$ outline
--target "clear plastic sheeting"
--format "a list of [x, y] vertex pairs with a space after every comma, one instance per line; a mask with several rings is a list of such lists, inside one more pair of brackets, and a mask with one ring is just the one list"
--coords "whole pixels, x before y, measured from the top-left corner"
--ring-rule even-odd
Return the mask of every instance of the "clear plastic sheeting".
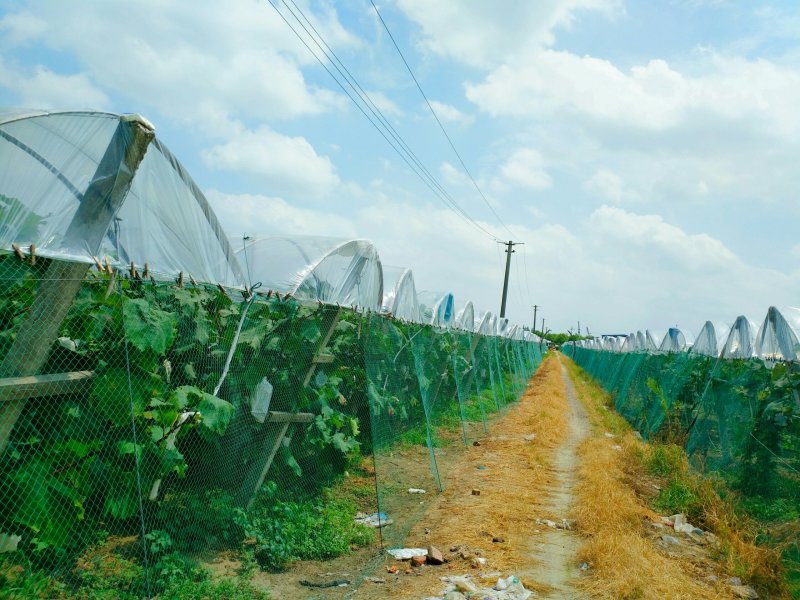
[[[769, 308], [764, 321], [758, 331], [755, 343], [755, 352], [758, 357], [770, 360], [800, 360], [800, 343], [796, 332], [779, 309], [773, 306]], [[796, 322], [800, 323], [800, 309], [784, 309], [790, 318], [796, 318]]]
[[180, 163], [154, 135], [152, 125], [140, 116], [82, 111], [45, 112], [28, 110], [0, 113], [0, 248], [9, 249], [15, 244], [27, 249], [34, 244], [38, 255], [82, 262], [93, 262], [93, 256], [106, 257], [117, 268], [147, 263], [153, 273], [173, 276], [182, 271], [198, 280], [241, 287], [245, 280], [231, 247], [206, 199]]
[[730, 331], [726, 342], [722, 351], [722, 358], [751, 358], [754, 354], [754, 347], [756, 328], [755, 324], [745, 316], [740, 315], [735, 321]]
[[474, 307], [472, 301], [467, 301], [464, 307], [456, 314], [456, 327], [466, 331], [473, 331], [475, 327], [475, 320]]
[[420, 322], [420, 311], [413, 274], [410, 268], [386, 266], [383, 269], [383, 278], [384, 292], [381, 310], [392, 315], [396, 318], [414, 322]]
[[659, 348], [660, 351], [665, 352], [681, 352], [685, 350], [687, 346], [685, 337], [679, 328], [669, 328], [668, 332], [665, 335]]
[[487, 311], [483, 315], [479, 321], [476, 327], [475, 332], [485, 335], [495, 335], [495, 319], [492, 313]]
[[427, 291], [423, 291], [418, 294], [418, 299], [422, 321], [440, 327], [449, 327], [453, 325], [455, 319], [454, 298], [452, 293], [444, 293]]
[[659, 346], [656, 341], [660, 336], [650, 330], [646, 330], [644, 346], [643, 350], [654, 352], [658, 350]]
[[630, 333], [625, 339], [621, 347], [621, 352], [634, 352], [639, 349], [637, 337], [635, 333]]
[[715, 357], [719, 355], [719, 352], [717, 344], [717, 337], [715, 327], [711, 321], [706, 321], [691, 349], [692, 353]]
[[242, 248], [236, 252], [239, 260], [246, 272], [248, 284], [261, 283], [264, 288], [278, 292], [291, 294], [299, 299], [320, 301], [324, 303], [358, 307], [364, 309], [379, 309], [383, 298], [383, 272], [377, 249], [370, 241], [361, 239], [351, 240], [313, 236], [268, 236], [255, 238], [249, 237], [244, 238]]

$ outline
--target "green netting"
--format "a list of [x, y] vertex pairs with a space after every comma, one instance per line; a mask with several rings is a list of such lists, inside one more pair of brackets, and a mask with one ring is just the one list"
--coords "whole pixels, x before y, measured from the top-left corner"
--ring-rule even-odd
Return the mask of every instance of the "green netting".
[[784, 500], [800, 512], [800, 365], [796, 362], [767, 362], [755, 359], [718, 359], [686, 353], [655, 354], [606, 352], [575, 347], [564, 350], [611, 394], [618, 411], [646, 437], [663, 439], [684, 444], [693, 466], [705, 471], [718, 473], [747, 494]]
[[[2, 253], [0, 263], [0, 590], [12, 597], [34, 593], [44, 597], [148, 597], [168, 595], [186, 583], [198, 587], [217, 580], [220, 556], [244, 572], [251, 563], [271, 572], [289, 568], [298, 560], [343, 557], [351, 574], [366, 573], [380, 561], [385, 547], [399, 544], [436, 494], [446, 486], [455, 457], [487, 431], [492, 418], [519, 397], [542, 356], [537, 344], [403, 322], [381, 315], [185, 281], [157, 282], [141, 271], [110, 274], [72, 263], [25, 259]], [[356, 523], [357, 516], [384, 526], [376, 528]]]

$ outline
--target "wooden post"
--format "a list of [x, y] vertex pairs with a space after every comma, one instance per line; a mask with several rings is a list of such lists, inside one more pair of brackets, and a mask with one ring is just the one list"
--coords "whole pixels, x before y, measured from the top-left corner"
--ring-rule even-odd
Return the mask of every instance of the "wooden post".
[[331, 362], [336, 358], [331, 355], [322, 354], [330, 340], [341, 316], [342, 311], [342, 307], [339, 307], [325, 335], [320, 342], [315, 353], [312, 363], [303, 382], [303, 387], [307, 387], [316, 369], [318, 364], [327, 363]]
[[235, 503], [240, 506], [245, 506], [249, 509], [255, 499], [256, 493], [264, 483], [265, 479], [289, 427], [292, 423], [309, 423], [314, 419], [314, 415], [310, 413], [294, 413], [270, 411], [265, 422], [265, 427], [273, 429], [264, 433], [264, 439], [260, 447], [261, 452], [268, 451], [264, 458], [259, 471], [250, 468], [240, 488]]
[[[265, 430], [259, 434], [258, 441], [254, 444], [256, 457], [264, 456], [264, 459], [258, 459], [249, 466], [236, 498], [237, 505], [249, 507], [265, 479], [291, 423], [307, 423], [313, 420], [314, 415], [307, 413], [298, 414], [270, 412], [270, 417], [264, 424]], [[328, 324], [326, 332], [318, 344], [311, 364], [302, 383], [303, 387], [307, 387], [318, 365], [332, 362], [336, 358], [331, 355], [323, 353], [333, 334], [341, 316], [343, 308], [339, 307]], [[274, 427], [274, 423], [284, 423], [281, 427]]]
[[[122, 118], [65, 234], [64, 242], [67, 247], [85, 247], [91, 251], [97, 249], [126, 197], [138, 168], [154, 135], [152, 127], [142, 120]], [[89, 264], [52, 260], [43, 276], [26, 320], [22, 323], [11, 348], [0, 366], [0, 377], [14, 377], [37, 375], [46, 361], [64, 319], [83, 283]], [[0, 455], [4, 451], [13, 428], [28, 398], [17, 398], [0, 404]]]

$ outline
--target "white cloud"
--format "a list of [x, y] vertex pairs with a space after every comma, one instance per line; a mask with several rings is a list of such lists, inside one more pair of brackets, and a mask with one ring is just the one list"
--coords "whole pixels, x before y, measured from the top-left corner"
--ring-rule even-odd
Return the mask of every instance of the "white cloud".
[[[35, 10], [21, 10], [7, 15], [3, 22], [13, 39], [28, 42], [34, 39], [55, 50], [73, 54], [78, 62], [102, 88], [120, 92], [140, 106], [154, 108], [167, 116], [194, 123], [204, 114], [213, 113], [261, 119], [316, 114], [344, 105], [342, 98], [329, 91], [308, 86], [300, 69], [314, 60], [268, 3], [255, 0], [235, 0], [223, 3], [188, 3], [178, 0], [142, 0], [132, 12], [129, 2], [115, 1], [102, 3], [102, 11], [93, 0], [77, 0], [73, 2], [51, 2], [37, 5]], [[312, 13], [306, 6], [306, 13], [314, 15], [326, 39], [334, 48], [359, 43], [338, 22], [333, 8]]]
[[639, 195], [631, 189], [619, 175], [608, 169], [598, 169], [589, 179], [584, 182], [583, 187], [588, 193], [616, 203], [622, 203], [639, 200]]
[[544, 50], [532, 54], [515, 63], [504, 64], [490, 73], [482, 83], [467, 85], [466, 96], [485, 111], [494, 116], [538, 117], [555, 114], [570, 115], [654, 131], [664, 131], [699, 115], [743, 123], [752, 122], [778, 136], [793, 134], [800, 129], [800, 116], [794, 109], [800, 102], [800, 70], [779, 66], [764, 60], [750, 61], [711, 55], [703, 62], [708, 70], [706, 74], [693, 77], [680, 73], [663, 60], [657, 58], [624, 72], [609, 61], [589, 56], [580, 56], [564, 51]]
[[[464, 125], [468, 125], [475, 121], [473, 115], [468, 115], [451, 105], [434, 100], [431, 100], [430, 103], [436, 114], [439, 119], [444, 122], [450, 122]], [[427, 109], [427, 105], [423, 108]]]
[[375, 106], [385, 115], [398, 117], [404, 115], [404, 111], [394, 102], [381, 92], [377, 91], [369, 91], [368, 94]]
[[577, 12], [582, 10], [600, 12], [607, 15], [614, 15], [621, 7], [621, 0], [539, 0], [535, 2], [506, 2], [499, 4], [488, 2], [465, 2], [457, 0], [442, 0], [435, 2], [424, 0], [399, 0], [398, 5], [408, 18], [418, 24], [422, 30], [422, 43], [425, 48], [471, 66], [486, 68], [519, 54], [525, 54], [538, 47], [553, 44], [555, 28], [569, 26]]
[[109, 106], [109, 100], [105, 93], [98, 89], [86, 73], [79, 73], [68, 75], [58, 74], [40, 65], [35, 67], [31, 73], [23, 73], [8, 66], [0, 56], [0, 86], [15, 95], [20, 106], [40, 108], [93, 108], [104, 109]]
[[502, 177], [502, 182], [512, 186], [537, 190], [543, 190], [552, 187], [552, 179], [546, 171], [544, 161], [541, 155], [536, 149], [522, 148], [515, 151], [500, 168], [500, 173]]
[[445, 161], [440, 165], [440, 172], [445, 182], [451, 185], [467, 185], [469, 182], [467, 175], [461, 170], [450, 163]]
[[201, 155], [208, 168], [248, 173], [257, 177], [268, 185], [269, 189], [279, 193], [289, 191], [296, 194], [309, 194], [316, 197], [323, 196], [339, 185], [340, 180], [332, 163], [328, 157], [318, 155], [310, 143], [304, 137], [288, 137], [265, 126], [253, 131], [241, 131], [233, 136], [226, 142], [202, 151]]
[[30, 13], [9, 13], [0, 18], [0, 32], [3, 32], [6, 37], [6, 42], [10, 44], [24, 44], [41, 36], [45, 33], [48, 27], [45, 21]]

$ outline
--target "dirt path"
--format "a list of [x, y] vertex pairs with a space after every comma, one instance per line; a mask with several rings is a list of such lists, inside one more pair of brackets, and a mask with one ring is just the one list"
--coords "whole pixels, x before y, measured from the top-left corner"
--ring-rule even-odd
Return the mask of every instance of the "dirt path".
[[[377, 575], [381, 583], [365, 582], [354, 594], [354, 599], [401, 598], [415, 599], [441, 597], [444, 586], [441, 577], [468, 575], [477, 586], [492, 587], [500, 576], [516, 575], [541, 598], [581, 598], [569, 581], [581, 572], [577, 567], [576, 549], [578, 542], [574, 533], [552, 529], [540, 523], [545, 520], [559, 521], [568, 516], [576, 466], [575, 447], [586, 433], [586, 418], [573, 394], [569, 399], [561, 364], [556, 356], [551, 355], [540, 368], [519, 403], [491, 425], [491, 431], [478, 445], [462, 450], [445, 469], [446, 491], [435, 499], [405, 539], [407, 547], [437, 546], [449, 560], [448, 564], [407, 569], [408, 563], [398, 563], [389, 559]], [[386, 567], [400, 566], [399, 573], [388, 573]]]
[[[543, 505], [544, 509], [553, 515], [552, 520], [561, 525], [568, 516], [574, 501], [574, 492], [578, 459], [576, 452], [577, 446], [588, 436], [589, 424], [584, 407], [577, 399], [574, 388], [565, 368], [558, 359], [567, 402], [569, 433], [567, 437], [554, 454], [551, 467], [556, 481], [547, 489], [548, 497]], [[541, 597], [562, 598], [584, 598], [573, 585], [580, 572], [576, 557], [581, 541], [576, 533], [568, 529], [554, 529], [545, 524], [542, 529], [543, 535], [532, 538], [531, 549], [538, 562], [526, 575], [548, 587], [542, 592]]]

